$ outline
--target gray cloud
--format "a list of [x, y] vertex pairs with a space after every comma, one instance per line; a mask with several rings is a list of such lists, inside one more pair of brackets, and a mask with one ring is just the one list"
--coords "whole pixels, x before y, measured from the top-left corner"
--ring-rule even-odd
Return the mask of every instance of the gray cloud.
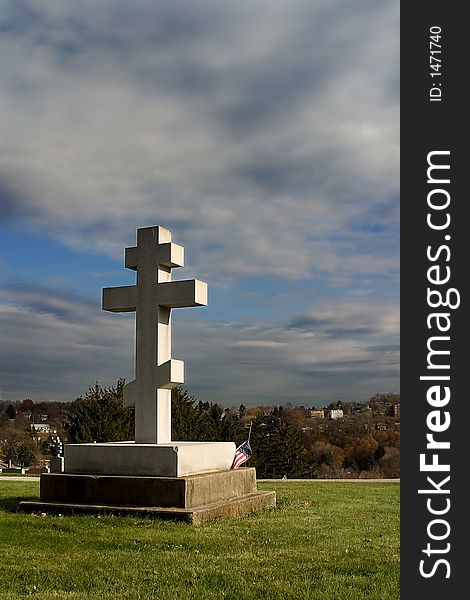
[[[161, 224], [173, 229], [175, 241], [187, 247], [188, 263], [185, 276], [206, 279], [217, 297], [215, 312], [175, 320], [175, 348], [181, 348], [193, 389], [208, 399], [227, 403], [284, 397], [296, 390], [303, 402], [328, 395], [369, 394], [396, 387], [398, 360], [389, 351], [398, 336], [398, 2], [308, 0], [222, 2], [218, 1], [52, 1], [41, 3], [25, 0], [6, 4], [0, 14], [0, 67], [2, 71], [0, 189], [5, 227], [20, 220], [22, 229], [55, 239], [72, 248], [122, 260], [123, 246], [135, 245], [135, 227]], [[13, 394], [82, 394], [84, 380], [101, 379], [109, 385], [120, 375], [132, 377], [132, 318], [106, 314], [83, 299], [45, 288], [5, 286], [3, 290], [2, 317], [12, 353], [5, 353], [3, 388]], [[58, 372], [64, 373], [59, 392], [54, 384]]]
[[[398, 342], [398, 310], [389, 302], [377, 302], [376, 298], [347, 301], [339, 299], [318, 306], [310, 319], [301, 316], [290, 321], [299, 325], [289, 328], [286, 323], [263, 320], [221, 324], [191, 322], [194, 314], [175, 321], [175, 348], [183, 348], [188, 362], [188, 377], [194, 390], [212, 399], [217, 397], [229, 404], [239, 400], [255, 404], [261, 401], [280, 402], [289, 398], [308, 404], [320, 403], [340, 398], [351, 400], [366, 399], [379, 390], [396, 390], [399, 367]], [[394, 348], [389, 346], [382, 352], [376, 350], [379, 346], [390, 340], [397, 342]], [[348, 325], [332, 335], [332, 323]]]
[[[229, 405], [243, 402], [253, 404], [260, 402], [281, 403], [287, 400], [310, 404], [331, 401], [338, 398], [357, 400], [364, 399], [381, 390], [395, 390], [398, 370], [398, 353], [395, 348], [378, 348], [384, 340], [394, 339], [395, 321], [398, 317], [390, 307], [361, 302], [353, 305], [338, 301], [319, 310], [321, 316], [314, 326], [303, 329], [291, 329], [274, 321], [210, 322], [210, 311], [175, 311], [173, 354], [186, 362], [186, 386], [200, 398]], [[97, 379], [105, 385], [112, 385], [120, 375], [133, 380], [134, 360], [134, 321], [131, 315], [109, 314], [81, 297], [53, 289], [18, 286], [4, 286], [0, 291], [0, 328], [8, 343], [1, 346], [0, 355], [2, 390], [3, 397], [11, 400], [24, 398], [69, 400], [85, 392]], [[356, 335], [353, 329], [334, 338], [328, 331], [329, 316], [334, 314], [339, 323], [355, 319], [358, 323], [369, 322], [371, 331]]]
[[78, 304], [74, 295], [57, 289], [53, 290], [41, 286], [24, 284], [11, 284], [9, 285], [0, 287], [0, 296], [2, 303], [12, 306], [21, 306], [25, 309], [33, 313], [49, 315], [58, 319], [66, 320], [70, 323], [81, 323], [91, 312], [97, 308], [97, 303], [81, 298]]
[[[262, 1], [230, 5], [212, 2], [190, 3], [88, 3], [21, 3], [7, 11], [0, 45], [5, 99], [1, 117], [6, 124], [0, 158], [15, 192], [14, 209], [28, 215], [31, 226], [74, 247], [92, 246], [95, 251], [118, 256], [136, 226], [163, 221], [201, 248], [196, 268], [200, 271], [202, 260], [216, 276], [274, 274], [295, 279], [320, 271], [352, 272], [373, 273], [396, 267], [397, 262], [390, 259], [392, 243], [373, 243], [374, 253], [361, 250], [361, 236], [350, 229], [353, 220], [383, 220], [375, 208], [381, 202], [389, 223], [396, 215], [398, 162], [397, 91], [390, 93], [397, 71], [382, 68], [397, 56], [397, 2], [327, 3], [290, 2], [271, 4]], [[204, 249], [224, 239], [225, 253], [202, 259]], [[344, 248], [326, 241], [339, 231], [349, 232]], [[311, 238], [323, 240], [320, 247]]]
[[9, 342], [0, 344], [0, 389], [2, 397], [13, 400], [29, 397], [35, 400], [73, 400], [97, 380], [114, 382], [121, 373], [116, 365], [125, 365], [125, 357], [133, 353], [133, 322], [124, 316], [119, 321], [82, 298], [56, 290], [19, 286], [0, 287], [0, 326], [3, 339]]

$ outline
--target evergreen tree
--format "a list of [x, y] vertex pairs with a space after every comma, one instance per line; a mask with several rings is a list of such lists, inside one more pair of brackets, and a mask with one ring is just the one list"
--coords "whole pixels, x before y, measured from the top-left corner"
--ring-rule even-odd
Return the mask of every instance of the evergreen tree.
[[8, 444], [5, 450], [4, 456], [6, 461], [13, 464], [17, 464], [18, 453], [17, 450], [18, 447], [15, 445]]
[[33, 448], [29, 446], [22, 442], [17, 449], [17, 456], [16, 460], [17, 464], [21, 467], [28, 467], [35, 463], [36, 459], [36, 453]]
[[283, 423], [277, 425], [273, 423], [265, 424], [258, 419], [253, 424], [251, 445], [253, 450], [253, 455], [249, 466], [256, 466], [258, 478], [281, 478], [285, 476], [289, 478], [298, 478], [315, 477], [315, 466], [304, 446], [301, 434], [297, 428]]
[[224, 412], [218, 426], [218, 439], [221, 441], [231, 441], [235, 442], [237, 446], [246, 440], [246, 434], [243, 426], [239, 420], [234, 416]]
[[124, 379], [119, 379], [116, 387], [104, 388], [97, 382], [94, 387], [90, 387], [85, 396], [79, 398], [72, 402], [65, 418], [64, 427], [69, 443], [107, 442], [129, 440], [134, 439], [134, 408], [123, 406], [123, 395]]
[[12, 420], [16, 418], [16, 410], [12, 404], [10, 404], [6, 409], [6, 414], [10, 420]]
[[180, 386], [172, 390], [172, 439], [183, 441], [234, 441], [237, 445], [244, 441], [244, 432], [243, 427], [239, 420], [227, 413], [217, 404], [202, 403], [201, 401], [196, 405], [196, 399]]
[[205, 418], [205, 414], [201, 408], [201, 401], [196, 408], [195, 405], [196, 399], [180, 386], [172, 390], [172, 439], [182, 441], [207, 441], [207, 436], [211, 434], [208, 430], [209, 424]]

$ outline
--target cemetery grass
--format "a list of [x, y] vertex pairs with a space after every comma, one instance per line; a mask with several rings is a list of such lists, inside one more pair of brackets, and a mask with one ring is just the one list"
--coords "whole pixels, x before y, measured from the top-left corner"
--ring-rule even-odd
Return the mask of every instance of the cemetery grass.
[[0, 598], [10, 600], [31, 596], [40, 600], [58, 599], [143, 600], [214, 599], [245, 600], [266, 599], [275, 600], [304, 599], [327, 600], [399, 600], [399, 483], [311, 482], [259, 483], [259, 489], [276, 489], [279, 508], [236, 519], [217, 521], [196, 527], [184, 524], [140, 518], [109, 516], [43, 516], [15, 512], [19, 500], [38, 498], [40, 485], [36, 482], [0, 481], [0, 545], [2, 552], [0, 586]]

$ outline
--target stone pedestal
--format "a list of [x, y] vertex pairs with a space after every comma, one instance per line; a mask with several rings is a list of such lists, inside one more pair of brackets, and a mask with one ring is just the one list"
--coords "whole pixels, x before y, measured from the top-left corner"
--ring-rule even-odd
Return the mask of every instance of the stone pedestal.
[[88, 444], [66, 444], [64, 451], [64, 471], [68, 473], [83, 474], [148, 476], [159, 477], [180, 477], [216, 471], [230, 470], [235, 453], [235, 444], [231, 442], [201, 442], [175, 441], [162, 444], [139, 444], [131, 441], [127, 442]]
[[100, 475], [61, 473], [41, 474], [41, 493], [39, 502], [25, 501], [20, 503], [19, 509], [23, 511], [33, 511], [67, 513], [85, 513], [138, 514], [165, 519], [186, 521], [194, 524], [198, 524], [220, 517], [238, 516], [276, 506], [275, 492], [270, 491], [262, 492], [256, 490], [256, 477], [254, 468], [243, 468], [181, 477], [166, 477], [123, 475]]

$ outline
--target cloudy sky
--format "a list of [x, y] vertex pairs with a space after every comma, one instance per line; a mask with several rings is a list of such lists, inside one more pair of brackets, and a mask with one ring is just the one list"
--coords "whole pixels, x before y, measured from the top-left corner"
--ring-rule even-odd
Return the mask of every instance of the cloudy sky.
[[175, 279], [196, 277], [209, 283], [209, 307], [173, 311], [173, 357], [185, 360], [187, 389], [198, 398], [226, 405], [286, 403], [320, 405], [336, 400], [363, 400], [378, 392], [398, 392], [399, 296], [399, 128], [399, 0], [136, 0], [47, 0], [0, 0], [0, 240], [0, 399], [73, 400], [97, 380], [106, 386], [134, 376], [134, 316], [101, 311], [101, 287], [134, 284], [135, 273], [123, 267], [123, 247], [135, 245], [136, 227], [163, 225], [173, 231], [173, 240], [186, 248], [186, 268], [175, 271]]

